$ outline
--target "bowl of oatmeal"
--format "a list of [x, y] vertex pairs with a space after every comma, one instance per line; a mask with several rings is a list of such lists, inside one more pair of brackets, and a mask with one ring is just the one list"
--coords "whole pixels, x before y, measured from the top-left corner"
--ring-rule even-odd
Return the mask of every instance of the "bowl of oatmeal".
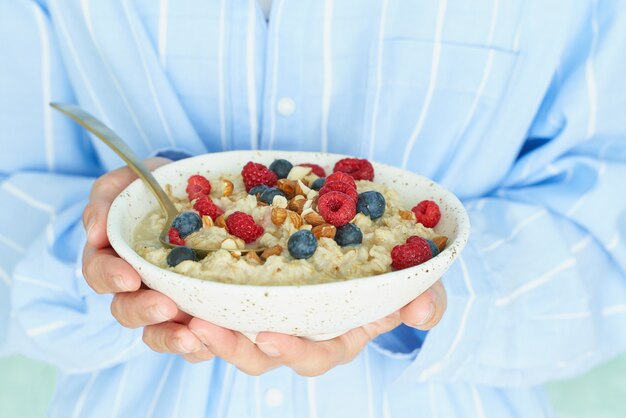
[[[137, 270], [146, 285], [171, 297], [183, 311], [223, 327], [239, 331], [252, 338], [260, 331], [274, 331], [319, 340], [328, 339], [392, 313], [422, 293], [444, 274], [464, 247], [469, 235], [469, 221], [461, 202], [451, 193], [429, 179], [394, 167], [336, 154], [274, 151], [235, 151], [204, 155], [175, 162], [159, 168], [153, 174], [164, 187], [181, 213], [169, 228], [169, 241], [177, 248], [165, 249], [158, 241], [158, 234], [165, 225], [165, 219], [149, 190], [138, 180], [127, 187], [112, 204], [107, 225], [110, 242], [117, 253]], [[202, 258], [196, 256], [188, 247], [215, 249]]]

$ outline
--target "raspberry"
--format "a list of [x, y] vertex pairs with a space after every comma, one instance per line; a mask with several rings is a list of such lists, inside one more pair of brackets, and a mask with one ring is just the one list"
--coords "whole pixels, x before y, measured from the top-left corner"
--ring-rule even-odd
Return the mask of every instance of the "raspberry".
[[201, 216], [209, 216], [212, 220], [216, 220], [216, 218], [224, 213], [224, 210], [223, 210], [213, 202], [209, 196], [202, 196], [196, 200], [193, 206], [196, 211], [198, 211]]
[[352, 198], [356, 203], [359, 197], [355, 188], [351, 187], [350, 185], [344, 182], [334, 181], [327, 182], [326, 181], [324, 185], [319, 191], [319, 196], [323, 196], [323, 195], [332, 191], [338, 191], [346, 194]]
[[337, 181], [342, 182], [348, 184], [352, 186], [356, 189], [356, 185], [352, 176], [343, 172], [335, 172], [330, 175], [326, 178], [326, 182], [330, 182]]
[[319, 177], [326, 177], [326, 174], [324, 169], [320, 166], [316, 164], [307, 163], [305, 164], [297, 164], [300, 166], [308, 167], [312, 168], [312, 172]]
[[374, 177], [374, 171], [373, 167], [369, 161], [365, 159], [348, 158], [344, 158], [336, 163], [334, 167], [334, 172], [344, 172], [349, 174], [356, 180], [367, 180], [372, 181]]
[[434, 257], [439, 254], [439, 250], [437, 246], [433, 241], [428, 239], [424, 239], [418, 236], [410, 236], [406, 241], [407, 244], [418, 243], [422, 240], [426, 241], [430, 247], [431, 251], [431, 256]]
[[350, 222], [356, 214], [356, 201], [346, 194], [338, 191], [331, 191], [319, 197], [318, 204], [318, 210], [325, 221], [335, 226], [341, 226]]
[[397, 245], [391, 250], [392, 266], [394, 269], [399, 270], [419, 265], [432, 258], [432, 255], [430, 245], [423, 239], [419, 237], [414, 238], [418, 238], [409, 243]]
[[228, 232], [233, 235], [244, 240], [246, 243], [250, 243], [258, 239], [264, 232], [264, 228], [256, 224], [252, 216], [238, 211], [231, 214], [226, 220], [226, 224]]
[[246, 191], [250, 191], [251, 188], [258, 185], [274, 186], [277, 182], [278, 179], [276, 173], [275, 173], [262, 164], [248, 162], [244, 167], [242, 171], [242, 176]]
[[200, 175], [194, 175], [189, 177], [187, 186], [186, 191], [190, 201], [198, 198], [204, 196], [208, 196], [211, 190], [211, 185], [209, 181], [204, 177]]
[[180, 245], [184, 246], [185, 245], [185, 241], [180, 237], [179, 231], [175, 228], [171, 227], [168, 233], [169, 243], [173, 245]]
[[431, 228], [437, 225], [441, 217], [439, 206], [435, 202], [428, 200], [424, 200], [411, 209], [414, 214], [415, 214], [417, 223], [421, 223], [424, 227]]

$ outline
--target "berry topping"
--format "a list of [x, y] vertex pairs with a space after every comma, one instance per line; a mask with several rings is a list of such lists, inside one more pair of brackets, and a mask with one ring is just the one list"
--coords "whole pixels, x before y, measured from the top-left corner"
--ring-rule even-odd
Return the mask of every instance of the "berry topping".
[[344, 193], [337, 191], [331, 191], [319, 197], [318, 204], [318, 210], [326, 222], [327, 222], [335, 226], [341, 226], [346, 224], [352, 220], [356, 214], [356, 207], [354, 199]]
[[270, 189], [270, 187], [266, 185], [259, 185], [251, 188], [248, 192], [248, 194], [253, 195], [257, 195], [262, 194], [265, 190]]
[[180, 235], [179, 231], [175, 228], [171, 227], [168, 232], [168, 239], [170, 244], [175, 245], [185, 245], [185, 241], [180, 237]]
[[425, 240], [429, 245], [431, 249], [432, 258], [439, 254], [439, 250], [437, 246], [433, 241], [428, 239], [424, 239], [418, 236], [410, 236], [405, 242], [409, 244], [414, 243], [418, 243], [422, 241], [420, 240]]
[[176, 216], [172, 222], [171, 226], [178, 230], [180, 237], [184, 239], [186, 237], [190, 234], [202, 228], [202, 222], [200, 216], [194, 212], [190, 211], [186, 211], [181, 213]]
[[291, 256], [297, 259], [308, 259], [315, 253], [318, 244], [313, 233], [307, 230], [299, 230], [290, 236], [288, 243], [288, 250]]
[[397, 245], [393, 248], [391, 253], [392, 263], [392, 267], [397, 270], [399, 270], [419, 265], [432, 258], [432, 255], [430, 246], [423, 238], [415, 237], [416, 239], [410, 243]]
[[326, 179], [327, 182], [331, 182], [336, 181], [343, 182], [352, 186], [356, 189], [355, 181], [353, 177], [351, 175], [341, 172], [335, 172], [328, 176]]
[[342, 247], [350, 245], [362, 244], [363, 235], [360, 229], [357, 225], [350, 223], [345, 225], [337, 228], [336, 233], [334, 238], [337, 243]]
[[196, 200], [193, 206], [196, 211], [198, 211], [201, 216], [209, 216], [213, 220], [214, 220], [225, 212], [212, 201], [210, 197], [206, 196], [202, 196]]
[[351, 197], [354, 201], [356, 203], [358, 199], [358, 194], [355, 188], [348, 184], [344, 182], [334, 181], [326, 181], [323, 187], [319, 191], [319, 196], [322, 196], [327, 193], [332, 191], [336, 191], [344, 193]]
[[209, 195], [211, 190], [211, 185], [209, 181], [204, 177], [200, 175], [194, 175], [188, 178], [186, 190], [189, 200], [191, 201], [200, 197]]
[[269, 205], [271, 205], [275, 196], [282, 196], [286, 198], [287, 198], [286, 194], [281, 190], [277, 188], [273, 187], [269, 188], [266, 188], [260, 195], [260, 200], [265, 203]]
[[242, 174], [244, 184], [247, 191], [250, 191], [254, 186], [261, 185], [274, 186], [278, 179], [275, 173], [262, 164], [248, 162], [244, 167], [241, 174]]
[[268, 168], [275, 173], [279, 179], [283, 179], [287, 177], [290, 171], [293, 167], [293, 164], [288, 161], [284, 159], [276, 159]]
[[238, 211], [231, 214], [226, 220], [226, 224], [228, 232], [233, 235], [244, 240], [247, 243], [255, 242], [264, 232], [264, 228], [256, 224], [252, 216]]
[[385, 210], [386, 201], [382, 194], [376, 191], [367, 191], [358, 195], [357, 208], [357, 212], [360, 212], [368, 216], [373, 220], [380, 218], [384, 214]]
[[311, 186], [312, 189], [318, 191], [322, 188], [325, 183], [325, 179], [324, 177], [320, 177], [313, 182]]
[[415, 214], [417, 222], [422, 224], [424, 227], [431, 228], [435, 227], [438, 223], [441, 217], [440, 209], [438, 205], [434, 202], [430, 200], [424, 200], [411, 209], [414, 214]]
[[179, 246], [171, 250], [167, 257], [167, 264], [172, 267], [176, 266], [180, 263], [187, 260], [197, 261], [198, 259], [197, 255], [194, 250], [188, 247], [184, 246]]
[[365, 159], [348, 158], [344, 158], [336, 163], [334, 167], [334, 172], [344, 172], [349, 174], [356, 180], [368, 180], [372, 181], [374, 177], [374, 171], [373, 167], [369, 161]]
[[320, 166], [316, 164], [306, 163], [304, 164], [297, 164], [300, 166], [309, 167], [311, 168], [313, 173], [319, 177], [326, 177], [326, 174], [324, 169]]

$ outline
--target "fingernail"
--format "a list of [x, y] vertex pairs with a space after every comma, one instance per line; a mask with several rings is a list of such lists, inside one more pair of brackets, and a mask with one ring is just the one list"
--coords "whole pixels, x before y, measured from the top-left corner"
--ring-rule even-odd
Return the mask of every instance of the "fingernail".
[[433, 302], [429, 303], [428, 310], [422, 313], [421, 317], [418, 320], [416, 325], [423, 325], [427, 323], [433, 318], [435, 311], [435, 306]]
[[113, 281], [118, 289], [122, 291], [127, 291], [131, 289], [131, 288], [123, 276], [119, 275], [116, 275], [113, 277]]
[[157, 305], [150, 307], [150, 316], [156, 321], [164, 321], [170, 319], [168, 314], [167, 313], [164, 308], [158, 305]]
[[91, 238], [91, 234], [92, 230], [95, 225], [96, 222], [95, 217], [92, 217], [88, 220], [86, 232], [88, 240]]
[[257, 343], [258, 348], [264, 353], [269, 356], [272, 357], [276, 357], [280, 356], [280, 353], [276, 347], [276, 346], [271, 343], [265, 342], [260, 342], [262, 343]]

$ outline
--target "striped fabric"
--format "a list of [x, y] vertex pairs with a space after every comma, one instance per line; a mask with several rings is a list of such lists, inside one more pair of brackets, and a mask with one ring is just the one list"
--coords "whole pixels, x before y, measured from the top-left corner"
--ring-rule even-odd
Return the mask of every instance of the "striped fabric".
[[[268, 23], [256, 0], [17, 0], [0, 2], [0, 203], [0, 335], [8, 335], [11, 348], [59, 366], [60, 376], [49, 417], [231, 417], [384, 418], [423, 417], [551, 417], [540, 383], [577, 374], [626, 348], [626, 195], [622, 189], [626, 173], [626, 4], [618, 0], [587, 1], [495, 0], [274, 0]], [[375, 340], [353, 361], [317, 378], [302, 378], [284, 367], [254, 378], [219, 360], [192, 365], [175, 356], [153, 353], [141, 342], [141, 330], [122, 329], [109, 314], [110, 296], [94, 295], [81, 276], [80, 258], [84, 235], [79, 219], [94, 177], [121, 164], [117, 158], [47, 106], [50, 101], [76, 102], [113, 127], [144, 157], [165, 150], [195, 154], [235, 149], [319, 150], [358, 155], [430, 176], [460, 195], [469, 210], [474, 232], [466, 250], [444, 279], [450, 298], [445, 319], [421, 341], [420, 335], [404, 326]]]

